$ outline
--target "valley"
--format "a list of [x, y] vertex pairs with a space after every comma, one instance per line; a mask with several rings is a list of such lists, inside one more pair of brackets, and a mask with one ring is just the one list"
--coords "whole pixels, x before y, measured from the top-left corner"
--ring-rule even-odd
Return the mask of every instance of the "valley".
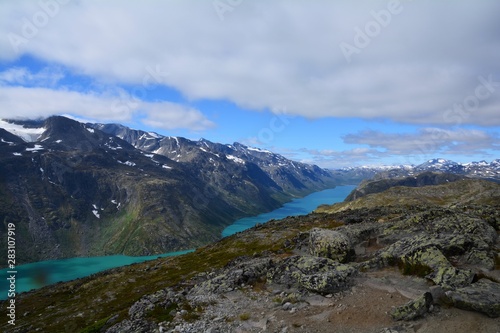
[[[324, 332], [333, 330], [341, 332], [443, 332], [452, 325], [458, 333], [471, 331], [494, 332], [498, 327], [500, 297], [499, 212], [500, 185], [490, 181], [467, 179], [449, 183], [416, 187], [394, 187], [350, 201], [320, 208], [315, 213], [268, 222], [179, 257], [162, 259], [114, 269], [81, 279], [18, 295], [19, 311], [26, 314], [22, 319], [22, 325], [8, 331], [19, 332], [24, 330], [100, 332], [197, 332], [201, 329], [223, 332], [259, 331]], [[428, 200], [416, 203], [423, 193], [440, 193], [444, 200]]]
[[[118, 137], [87, 125], [64, 117], [52, 117], [42, 121], [3, 122], [5, 129], [0, 129], [0, 209], [1, 229], [14, 220], [19, 234], [18, 259], [20, 263], [61, 258], [118, 254], [142, 256], [195, 248], [219, 239], [221, 231], [235, 220], [275, 209], [292, 199], [341, 184], [328, 170], [288, 160], [281, 156], [240, 145], [226, 145], [149, 135], [146, 139], [159, 140], [158, 145], [165, 147], [175, 144], [177, 158], [155, 148], [154, 152], [138, 149], [139, 142], [130, 143]], [[0, 248], [5, 248], [6, 244], [2, 238]]]

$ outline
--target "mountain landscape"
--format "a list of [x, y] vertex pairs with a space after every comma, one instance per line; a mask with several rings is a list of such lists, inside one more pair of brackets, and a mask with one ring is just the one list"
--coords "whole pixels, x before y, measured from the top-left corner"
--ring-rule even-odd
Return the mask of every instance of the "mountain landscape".
[[[83, 123], [56, 115], [44, 120], [18, 121], [2, 120], [0, 124], [0, 218], [3, 222], [0, 227], [4, 232], [9, 222], [16, 221], [19, 236], [18, 263], [24, 263], [59, 258], [116, 254], [149, 255], [199, 247], [219, 239], [223, 229], [239, 218], [273, 210], [293, 198], [338, 185], [355, 184], [375, 176], [375, 182], [364, 183], [350, 195], [353, 199], [365, 194], [395, 186], [433, 185], [442, 183], [444, 177], [431, 172], [447, 172], [446, 181], [454, 181], [470, 177], [500, 181], [500, 160], [462, 164], [442, 159], [436, 159], [417, 166], [361, 167], [329, 170], [291, 160], [267, 150], [249, 147], [239, 143], [221, 144], [202, 139], [195, 141], [180, 137], [171, 137], [133, 129], [117, 124], [103, 124]], [[0, 239], [1, 248], [6, 248], [6, 239]]]
[[[456, 332], [497, 332], [500, 313], [500, 183], [500, 160], [462, 164], [442, 159], [434, 159], [417, 166], [358, 167], [330, 170], [290, 160], [278, 154], [238, 143], [221, 144], [202, 139], [196, 141], [132, 129], [118, 124], [90, 124], [57, 116], [37, 121], [2, 120], [0, 124], [0, 227], [5, 233], [9, 223], [15, 220], [19, 263], [57, 258], [114, 254], [146, 255], [191, 248], [198, 248], [190, 254], [116, 268], [73, 281], [52, 285], [17, 295], [16, 308], [23, 316], [18, 326], [0, 326], [8, 332], [292, 332], [446, 332], [453, 326]], [[342, 184], [359, 184], [342, 203], [320, 206], [311, 214], [270, 221], [221, 240], [221, 231], [238, 218], [275, 209], [290, 199]]]
[[[205, 140], [193, 141], [182, 138], [163, 137], [155, 134], [136, 131], [115, 125], [106, 126], [85, 124], [63, 117], [58, 116], [39, 121], [2, 121], [0, 128], [0, 226], [4, 233], [9, 222], [16, 221], [18, 237], [18, 262], [23, 263], [56, 258], [113, 254], [147, 255], [197, 247], [219, 239], [222, 229], [237, 219], [272, 210], [293, 198], [335, 186], [339, 182], [331, 172], [313, 166], [291, 161], [279, 155], [239, 144], [229, 145], [216, 144]], [[6, 239], [0, 239], [1, 248], [6, 249]]]
[[500, 183], [471, 178], [451, 180], [455, 175], [442, 174], [433, 180], [433, 186], [424, 183], [413, 186], [414, 176], [408, 177], [399, 184], [330, 206], [323, 206], [310, 214], [266, 223], [176, 258], [166, 258], [114, 269], [85, 278], [18, 295], [19, 309], [24, 314], [22, 323], [8, 332], [42, 331], [47, 332], [244, 332], [413, 332], [497, 332], [500, 313], [500, 206]]

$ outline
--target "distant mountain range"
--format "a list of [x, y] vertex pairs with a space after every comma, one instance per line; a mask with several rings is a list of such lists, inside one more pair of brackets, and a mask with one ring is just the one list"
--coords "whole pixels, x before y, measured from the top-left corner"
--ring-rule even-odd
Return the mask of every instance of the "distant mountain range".
[[500, 159], [496, 159], [491, 162], [481, 161], [462, 164], [450, 160], [439, 158], [431, 159], [426, 162], [419, 165], [373, 166], [352, 167], [336, 170], [341, 173], [353, 175], [366, 176], [371, 175], [371, 177], [363, 177], [366, 179], [373, 177], [377, 179], [412, 176], [422, 172], [430, 171], [435, 172], [452, 173], [458, 175], [466, 176], [472, 178], [481, 178], [500, 181]]
[[[194, 141], [133, 130], [120, 125], [85, 124], [63, 117], [58, 116], [38, 121], [0, 121], [0, 228], [0, 233], [5, 234], [8, 222], [16, 223], [17, 257], [19, 263], [55, 258], [113, 254], [148, 255], [196, 247], [219, 239], [222, 230], [236, 219], [272, 210], [293, 198], [335, 186], [338, 182], [332, 173], [319, 167], [291, 161], [277, 154], [239, 144], [225, 145], [204, 140]], [[6, 238], [0, 238], [0, 247], [6, 249]]]

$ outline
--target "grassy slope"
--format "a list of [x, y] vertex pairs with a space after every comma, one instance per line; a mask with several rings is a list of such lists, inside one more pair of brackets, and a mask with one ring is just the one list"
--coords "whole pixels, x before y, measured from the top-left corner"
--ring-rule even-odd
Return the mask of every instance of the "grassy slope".
[[[225, 266], [231, 260], [246, 255], [257, 255], [266, 251], [273, 255], [286, 255], [284, 243], [298, 235], [302, 231], [315, 227], [333, 228], [342, 224], [325, 216], [305, 219], [290, 218], [285, 229], [282, 223], [270, 223], [224, 239], [214, 244], [199, 249], [195, 252], [178, 257], [161, 259], [114, 269], [84, 278], [47, 287], [17, 296], [17, 311], [18, 317], [16, 331], [21, 331], [28, 328], [32, 331], [39, 327], [43, 332], [78, 332], [83, 328], [90, 327], [97, 322], [104, 323], [106, 319], [116, 314], [122, 319], [126, 318], [129, 307], [143, 295], [152, 293], [158, 290], [179, 284], [193, 277], [198, 273]], [[13, 327], [2, 325], [0, 330], [8, 332]]]
[[496, 183], [487, 181], [475, 180], [464, 180], [448, 184], [422, 187], [393, 187], [380, 193], [369, 194], [354, 201], [338, 203], [339, 204], [320, 206], [315, 212], [328, 213], [333, 213], [349, 209], [370, 208], [386, 206], [405, 205], [409, 206], [422, 205], [436, 205], [443, 206], [461, 204], [466, 204], [470, 202], [485, 204], [496, 204], [497, 200], [500, 195], [500, 186]]

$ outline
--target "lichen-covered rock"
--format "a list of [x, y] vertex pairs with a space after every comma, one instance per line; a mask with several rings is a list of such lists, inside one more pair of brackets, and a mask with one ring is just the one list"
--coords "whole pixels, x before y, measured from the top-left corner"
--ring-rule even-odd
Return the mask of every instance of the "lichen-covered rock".
[[244, 284], [251, 284], [266, 276], [268, 270], [272, 265], [271, 260], [258, 258], [249, 260], [230, 268], [225, 269], [217, 275], [197, 285], [193, 289], [193, 293], [197, 294], [220, 293], [230, 291]]
[[494, 256], [490, 253], [486, 251], [476, 250], [478, 249], [474, 249], [470, 251], [470, 252], [466, 254], [464, 259], [464, 263], [467, 264], [478, 266], [487, 270], [493, 270], [495, 267], [495, 261]]
[[351, 284], [351, 276], [357, 271], [352, 267], [343, 265], [330, 272], [315, 274], [306, 275], [302, 274], [296, 274], [297, 280], [300, 286], [312, 292], [323, 294], [332, 294], [347, 289]]
[[128, 312], [131, 319], [135, 319], [143, 317], [146, 312], [153, 310], [155, 306], [153, 302], [146, 297], [142, 298], [131, 306]]
[[451, 291], [446, 292], [446, 296], [451, 300], [455, 307], [467, 310], [471, 310], [481, 312], [493, 318], [500, 317], [500, 284], [486, 279], [482, 279], [477, 282], [467, 287]]
[[313, 228], [310, 233], [309, 244], [310, 255], [327, 258], [344, 263], [350, 260], [354, 255], [354, 250], [348, 237], [338, 231], [318, 228]]
[[467, 286], [471, 284], [475, 275], [471, 270], [458, 269], [452, 266], [451, 264], [438, 248], [432, 246], [401, 257], [401, 259], [404, 265], [419, 265], [422, 267], [428, 267], [433, 271], [425, 276], [437, 284], [448, 290]]
[[432, 293], [427, 292], [422, 295], [414, 300], [407, 303], [402, 306], [395, 308], [391, 313], [392, 318], [398, 321], [403, 320], [407, 321], [416, 319], [422, 316], [429, 311], [430, 306], [432, 305], [433, 300]]
[[357, 269], [349, 265], [339, 263], [330, 259], [310, 256], [294, 256], [285, 259], [276, 265], [273, 269], [269, 270], [267, 277], [269, 282], [304, 288], [310, 291], [322, 294], [334, 293], [348, 288], [351, 284], [351, 278], [357, 273]]
[[386, 265], [391, 265], [398, 264], [403, 268], [403, 273], [421, 275], [430, 279], [435, 283], [447, 290], [464, 287], [472, 283], [475, 274], [469, 270], [455, 268], [448, 260], [438, 247], [440, 240], [424, 235], [419, 236], [410, 238], [405, 238], [393, 244], [382, 251], [376, 260]]

